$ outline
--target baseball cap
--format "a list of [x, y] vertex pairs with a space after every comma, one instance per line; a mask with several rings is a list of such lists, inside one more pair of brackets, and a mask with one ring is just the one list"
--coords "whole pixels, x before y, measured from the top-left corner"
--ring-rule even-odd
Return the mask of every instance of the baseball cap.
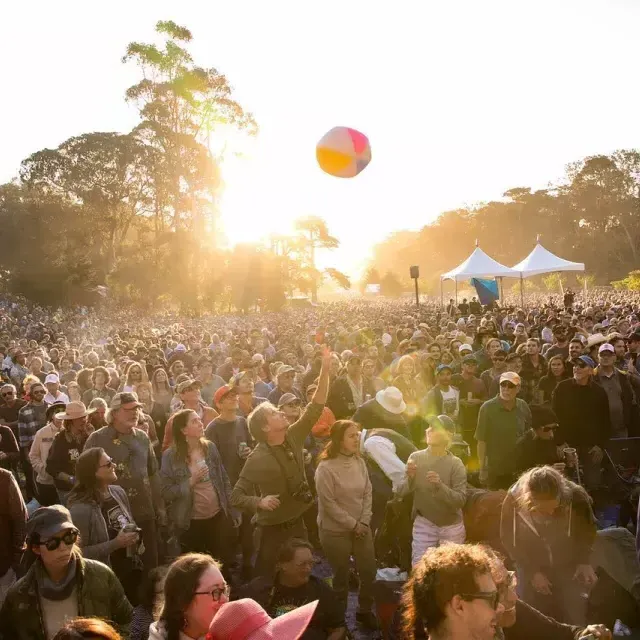
[[237, 394], [237, 389], [229, 385], [224, 385], [219, 388], [216, 391], [213, 398], [214, 406], [218, 406], [220, 401], [228, 395], [233, 393]]
[[501, 375], [499, 380], [500, 384], [505, 381], [511, 382], [513, 384], [517, 386], [521, 385], [521, 378], [517, 373], [513, 372], [505, 372], [501, 374]]
[[613, 346], [609, 343], [605, 343], [599, 346], [598, 352], [599, 354], [604, 352], [608, 352], [615, 353], [615, 350]]
[[190, 378], [183, 381], [178, 385], [176, 390], [178, 394], [182, 393], [188, 390], [193, 387], [202, 388], [202, 385], [200, 381], [195, 379]]
[[445, 370], [453, 371], [451, 365], [442, 363], [444, 364], [437, 365], [439, 366], [436, 369], [436, 373], [440, 373]]
[[473, 363], [478, 364], [477, 359], [474, 355], [470, 354], [462, 358], [462, 363]]
[[300, 399], [292, 393], [284, 393], [280, 398], [278, 402], [278, 409], [288, 404], [295, 403], [301, 404]]
[[45, 384], [53, 383], [57, 383], [59, 382], [59, 378], [57, 374], [58, 373], [49, 373], [45, 378]]
[[582, 355], [577, 358], [577, 360], [583, 361], [582, 362], [589, 367], [594, 368], [596, 367], [596, 364], [594, 360], [590, 357], [586, 355]]
[[69, 510], [60, 504], [47, 507], [41, 507], [35, 510], [27, 522], [26, 530], [27, 538], [31, 538], [35, 533], [42, 539], [48, 539], [63, 530], [68, 529], [77, 529], [73, 523]]
[[281, 377], [280, 376], [290, 372], [295, 372], [295, 370], [292, 366], [283, 364], [284, 365], [280, 366], [277, 372], [277, 377]]
[[111, 401], [110, 408], [112, 410], [117, 410], [121, 408], [128, 408], [141, 407], [144, 405], [138, 401], [137, 393], [129, 392], [120, 392], [115, 395]]
[[459, 353], [463, 353], [465, 351], [473, 352], [473, 350], [472, 346], [467, 343], [464, 343], [459, 346]]

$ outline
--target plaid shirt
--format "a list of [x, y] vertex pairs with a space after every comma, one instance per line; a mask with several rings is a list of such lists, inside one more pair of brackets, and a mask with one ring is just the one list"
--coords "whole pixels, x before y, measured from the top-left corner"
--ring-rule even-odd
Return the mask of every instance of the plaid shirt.
[[37, 405], [30, 402], [21, 408], [18, 414], [18, 422], [19, 444], [21, 448], [29, 448], [34, 440], [36, 432], [46, 425], [46, 412], [47, 406], [45, 403]]

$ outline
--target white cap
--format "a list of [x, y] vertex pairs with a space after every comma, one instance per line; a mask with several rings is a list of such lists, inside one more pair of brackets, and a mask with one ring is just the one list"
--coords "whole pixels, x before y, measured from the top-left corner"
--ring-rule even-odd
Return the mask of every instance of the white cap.
[[49, 373], [45, 378], [45, 384], [52, 383], [59, 383], [59, 378], [57, 373]]
[[384, 333], [381, 338], [383, 345], [388, 346], [392, 341], [392, 337], [389, 333]]
[[613, 346], [609, 343], [604, 343], [599, 347], [598, 352], [599, 354], [606, 351], [610, 352], [615, 353], [615, 350]]
[[460, 345], [459, 349], [459, 353], [461, 353], [465, 351], [473, 352], [473, 350], [472, 346], [467, 343], [464, 343]]

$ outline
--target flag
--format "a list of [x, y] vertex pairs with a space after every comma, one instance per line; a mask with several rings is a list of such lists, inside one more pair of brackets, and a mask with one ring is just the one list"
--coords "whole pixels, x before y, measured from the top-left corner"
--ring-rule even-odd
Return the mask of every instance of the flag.
[[499, 299], [498, 282], [494, 279], [490, 280], [484, 279], [473, 278], [469, 281], [475, 288], [479, 300], [482, 305], [489, 305], [493, 302]]

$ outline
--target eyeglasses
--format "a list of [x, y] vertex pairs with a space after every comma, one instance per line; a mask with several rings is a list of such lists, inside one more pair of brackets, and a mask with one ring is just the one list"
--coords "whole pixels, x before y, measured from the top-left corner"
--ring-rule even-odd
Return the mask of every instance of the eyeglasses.
[[505, 362], [506, 360], [506, 358], [502, 357], [494, 357], [493, 360], [495, 362]]
[[220, 588], [216, 587], [209, 591], [199, 592], [195, 592], [194, 595], [210, 595], [214, 601], [219, 601], [223, 594], [227, 598], [230, 596], [231, 588], [228, 584], [224, 588]]
[[6, 392], [2, 393], [2, 397], [9, 397], [14, 395], [14, 392], [12, 391], [8, 391], [10, 392]]
[[464, 594], [459, 594], [462, 599], [466, 601], [470, 601], [478, 599], [488, 602], [491, 607], [494, 611], [497, 610], [498, 605], [499, 601], [499, 593], [496, 589], [496, 591], [486, 592], [480, 592]]
[[115, 461], [114, 463], [113, 459], [109, 459], [107, 463], [103, 464], [98, 464], [99, 468], [110, 467], [115, 466]]
[[50, 540], [40, 542], [40, 545], [45, 546], [48, 551], [53, 551], [59, 548], [60, 544], [64, 542], [65, 545], [70, 546], [76, 543], [78, 536], [78, 531], [74, 529], [68, 530], [61, 536], [48, 539]]
[[37, 389], [33, 390], [32, 388], [31, 393], [33, 395], [40, 394], [44, 395], [45, 393], [46, 392], [42, 389]]
[[516, 388], [516, 385], [508, 381], [504, 381], [500, 383], [500, 387], [503, 388], [507, 388], [511, 389]]
[[553, 431], [558, 428], [558, 425], [556, 424], [552, 425], [542, 427], [541, 431], [545, 433], [548, 433]]

